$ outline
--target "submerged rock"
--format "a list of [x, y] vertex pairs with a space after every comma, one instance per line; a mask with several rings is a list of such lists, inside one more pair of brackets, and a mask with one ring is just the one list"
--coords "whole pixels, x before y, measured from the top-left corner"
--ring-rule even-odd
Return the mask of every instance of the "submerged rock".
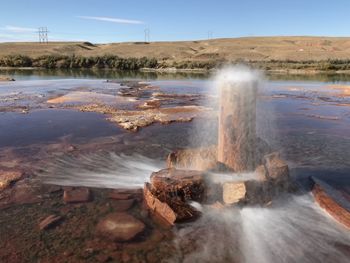
[[38, 189], [24, 180], [21, 180], [14, 185], [14, 187], [9, 188], [0, 193], [0, 209], [8, 207], [12, 205], [19, 205], [36, 203], [41, 201], [42, 200], [40, 195], [38, 195]]
[[113, 207], [115, 211], [119, 212], [123, 212], [128, 210], [132, 207], [135, 202], [135, 199], [128, 199], [126, 200], [116, 200], [111, 204]]
[[63, 198], [65, 203], [73, 203], [86, 202], [91, 200], [91, 194], [89, 189], [87, 188], [69, 188], [64, 190]]
[[144, 223], [132, 216], [126, 213], [122, 213], [116, 212], [118, 213], [112, 213], [103, 218], [98, 224], [96, 228], [98, 234], [114, 241], [128, 241], [134, 238], [143, 231], [145, 227]]
[[55, 225], [60, 221], [61, 221], [62, 217], [60, 216], [54, 215], [50, 215], [47, 217], [39, 223], [39, 228], [40, 230], [44, 230], [54, 226]]

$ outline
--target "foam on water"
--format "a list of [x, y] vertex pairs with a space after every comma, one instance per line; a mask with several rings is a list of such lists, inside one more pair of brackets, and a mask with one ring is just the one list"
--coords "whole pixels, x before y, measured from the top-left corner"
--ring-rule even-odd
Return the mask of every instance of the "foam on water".
[[[178, 254], [174, 255], [173, 262], [177, 262], [178, 258], [184, 258], [184, 262], [239, 262], [258, 263], [304, 262], [308, 263], [329, 262], [350, 262], [342, 246], [350, 244], [350, 234], [348, 230], [339, 225], [319, 208], [313, 201], [309, 193], [301, 196], [286, 196], [279, 200], [274, 200], [272, 207], [245, 207], [241, 209], [233, 208], [214, 209], [209, 207], [202, 208], [202, 216], [198, 221], [189, 224], [177, 231], [176, 240]], [[183, 254], [185, 244], [191, 245], [192, 251], [188, 254]], [[193, 244], [188, 244], [190, 239]]]

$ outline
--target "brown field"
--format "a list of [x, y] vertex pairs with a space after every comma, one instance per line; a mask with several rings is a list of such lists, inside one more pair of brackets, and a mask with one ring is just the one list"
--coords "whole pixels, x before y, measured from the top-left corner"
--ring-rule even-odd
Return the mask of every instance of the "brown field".
[[152, 57], [158, 60], [171, 61], [182, 61], [186, 60], [197, 61], [220, 60], [225, 59], [226, 61], [245, 60], [265, 61], [274, 60], [292, 60], [296, 61], [315, 60], [317, 61], [331, 59], [350, 59], [350, 38], [316, 37], [248, 37], [244, 38], [218, 39], [209, 40], [193, 41], [163, 42], [152, 42], [148, 43], [140, 42], [132, 42], [101, 44], [93, 45], [89, 43], [69, 42], [52, 42], [47, 44], [31, 43], [0, 43], [0, 57], [5, 55], [16, 54], [27, 55], [33, 57], [52, 54], [89, 56], [116, 55], [122, 57]]

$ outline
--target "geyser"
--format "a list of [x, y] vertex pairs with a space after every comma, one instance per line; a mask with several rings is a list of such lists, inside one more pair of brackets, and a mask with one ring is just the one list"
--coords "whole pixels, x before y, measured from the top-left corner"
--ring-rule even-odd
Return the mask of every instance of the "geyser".
[[[256, 136], [256, 105], [258, 88], [262, 74], [242, 66], [222, 69], [216, 76], [215, 88], [219, 94], [219, 107], [218, 141], [217, 145], [195, 149], [179, 150], [170, 154], [167, 160], [168, 169], [162, 170], [151, 175], [151, 183], [145, 184], [145, 200], [150, 209], [159, 214], [171, 224], [194, 218], [200, 213], [188, 204], [192, 201], [208, 204], [218, 203], [228, 205], [266, 204], [278, 193], [289, 190], [289, 172], [288, 165], [282, 160], [277, 152], [271, 153], [266, 142]], [[221, 175], [222, 179], [218, 180]]]
[[257, 90], [259, 83], [259, 75], [258, 73], [243, 67], [236, 67], [222, 70], [216, 77], [216, 87], [219, 89], [220, 99], [218, 134], [218, 158], [217, 160], [237, 172], [248, 171], [253, 171], [256, 167], [256, 102]]

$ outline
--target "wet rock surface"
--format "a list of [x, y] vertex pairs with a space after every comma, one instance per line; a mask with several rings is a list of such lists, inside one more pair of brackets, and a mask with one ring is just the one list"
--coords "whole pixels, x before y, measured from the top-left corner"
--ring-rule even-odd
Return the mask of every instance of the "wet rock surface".
[[[173, 221], [180, 222], [197, 218], [201, 213], [187, 203], [191, 201], [200, 201], [204, 200], [206, 187], [205, 186], [203, 174], [199, 171], [183, 170], [178, 170], [173, 168], [171, 169], [166, 169], [156, 172], [151, 175], [151, 184], [145, 184], [145, 194], [148, 198], [149, 202], [147, 203], [151, 210], [156, 212], [161, 211], [160, 213], [169, 223], [173, 223]], [[174, 221], [174, 214], [176, 219]], [[158, 205], [161, 209], [157, 208]], [[172, 210], [168, 209], [169, 206]]]
[[316, 178], [312, 178], [314, 185], [312, 191], [315, 200], [321, 208], [322, 208], [337, 221], [344, 226], [350, 230], [350, 199], [346, 198], [346, 196], [326, 183]]
[[227, 182], [223, 184], [223, 200], [225, 204], [233, 204], [237, 203], [242, 200], [246, 197], [246, 186], [245, 182]]
[[204, 171], [215, 168], [217, 165], [217, 146], [212, 146], [210, 147], [204, 147], [196, 149], [187, 149], [179, 150], [175, 151], [168, 155], [167, 160], [167, 167], [172, 168], [192, 170], [197, 170]]
[[177, 217], [177, 215], [171, 207], [165, 202], [160, 201], [151, 191], [152, 187], [153, 186], [148, 183], [146, 183], [144, 187], [144, 197], [145, 203], [150, 210], [161, 217], [168, 223], [172, 226], [175, 222]]
[[168, 124], [174, 122], [189, 122], [193, 120], [193, 118], [197, 117], [209, 110], [205, 107], [197, 106], [187, 106], [167, 108], [150, 109], [142, 110], [118, 110], [99, 105], [89, 105], [87, 106], [79, 107], [80, 110], [85, 111], [90, 111], [110, 114], [111, 116], [107, 118], [109, 121], [117, 123], [118, 125], [127, 130], [136, 131], [140, 128], [148, 126], [154, 123]]

